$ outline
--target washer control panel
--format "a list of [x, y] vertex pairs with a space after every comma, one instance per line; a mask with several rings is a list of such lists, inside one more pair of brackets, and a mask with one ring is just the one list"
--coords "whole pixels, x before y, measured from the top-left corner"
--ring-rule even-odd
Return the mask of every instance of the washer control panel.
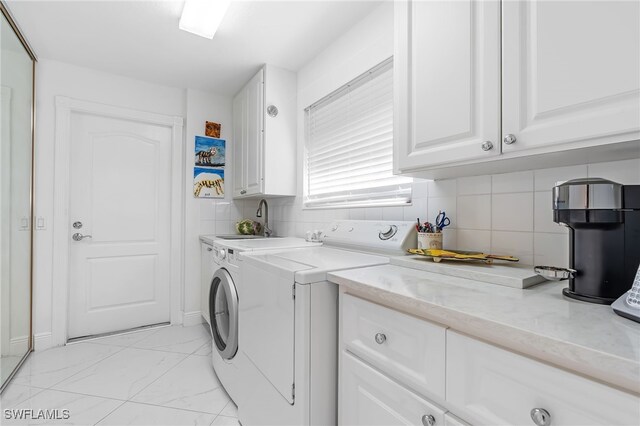
[[415, 222], [407, 221], [356, 221], [346, 220], [332, 223], [327, 229], [324, 235], [324, 240], [325, 244], [339, 246], [346, 248], [361, 249], [367, 251], [376, 251], [394, 254], [405, 254], [407, 249], [416, 247], [416, 234]]

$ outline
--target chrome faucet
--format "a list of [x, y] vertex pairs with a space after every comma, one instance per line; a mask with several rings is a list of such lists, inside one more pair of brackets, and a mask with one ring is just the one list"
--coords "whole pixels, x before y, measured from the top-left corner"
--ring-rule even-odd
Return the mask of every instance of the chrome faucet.
[[261, 199], [255, 216], [259, 218], [262, 217], [262, 208], [264, 204], [265, 219], [264, 222], [264, 236], [268, 238], [269, 237], [271, 236], [272, 232], [268, 225], [268, 205], [266, 200], [265, 199]]

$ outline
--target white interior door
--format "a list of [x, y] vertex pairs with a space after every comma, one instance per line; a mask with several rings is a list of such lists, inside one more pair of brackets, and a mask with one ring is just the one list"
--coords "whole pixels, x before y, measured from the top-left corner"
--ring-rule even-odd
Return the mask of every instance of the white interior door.
[[[170, 321], [170, 241], [171, 153], [172, 131], [170, 127], [82, 113], [71, 113], [71, 152], [69, 208], [69, 236], [70, 240], [68, 339]], [[78, 242], [71, 238], [75, 232], [85, 237]], [[82, 224], [78, 229], [72, 225], [76, 222]]]

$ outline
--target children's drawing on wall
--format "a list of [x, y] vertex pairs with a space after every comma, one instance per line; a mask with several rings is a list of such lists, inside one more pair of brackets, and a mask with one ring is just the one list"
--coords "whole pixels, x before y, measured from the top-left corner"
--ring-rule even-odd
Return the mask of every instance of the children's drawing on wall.
[[225, 168], [225, 140], [201, 136], [195, 136], [195, 166]]
[[198, 198], [224, 198], [224, 174], [226, 151], [226, 142], [222, 139], [200, 136], [195, 136], [194, 179], [194, 196]]
[[224, 169], [219, 169], [200, 167], [194, 167], [194, 196], [197, 198], [224, 198]]

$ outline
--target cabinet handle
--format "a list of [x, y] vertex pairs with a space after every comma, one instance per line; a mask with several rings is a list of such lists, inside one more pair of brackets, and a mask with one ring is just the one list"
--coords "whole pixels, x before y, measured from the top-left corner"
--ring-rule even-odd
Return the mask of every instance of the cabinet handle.
[[375, 335], [375, 339], [376, 343], [381, 344], [383, 344], [386, 340], [386, 335], [382, 333], [378, 333]]
[[206, 250], [210, 252], [210, 251], [214, 250], [210, 247], [206, 247], [208, 248]]
[[530, 413], [531, 418], [536, 426], [551, 426], [551, 416], [549, 412], [543, 408], [533, 408]]
[[426, 414], [422, 416], [422, 422], [423, 426], [433, 426], [436, 424], [436, 420], [434, 416], [430, 414]]
[[505, 144], [510, 145], [516, 142], [517, 140], [516, 136], [512, 134], [508, 134], [504, 137], [503, 141]]
[[493, 149], [493, 143], [490, 141], [485, 141], [481, 146], [483, 151], [488, 151], [492, 149]]
[[246, 194], [247, 191], [243, 189], [244, 190], [239, 191], [241, 192], [239, 193], [243, 195]]

